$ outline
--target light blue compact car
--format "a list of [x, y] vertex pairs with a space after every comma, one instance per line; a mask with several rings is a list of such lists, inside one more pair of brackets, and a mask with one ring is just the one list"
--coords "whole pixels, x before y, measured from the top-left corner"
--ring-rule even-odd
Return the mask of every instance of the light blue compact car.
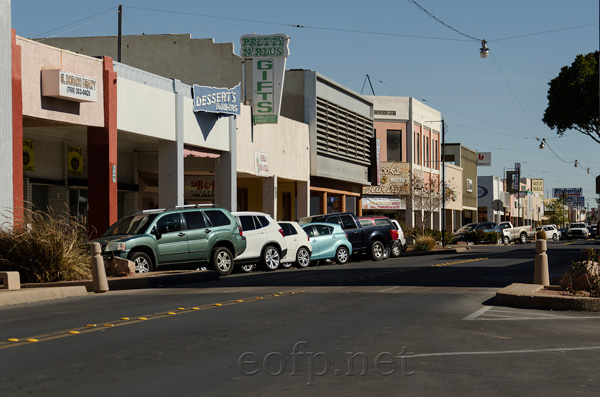
[[312, 247], [311, 261], [333, 259], [339, 264], [344, 264], [348, 262], [352, 251], [352, 246], [341, 226], [337, 224], [315, 222], [302, 225], [302, 227], [309, 237]]

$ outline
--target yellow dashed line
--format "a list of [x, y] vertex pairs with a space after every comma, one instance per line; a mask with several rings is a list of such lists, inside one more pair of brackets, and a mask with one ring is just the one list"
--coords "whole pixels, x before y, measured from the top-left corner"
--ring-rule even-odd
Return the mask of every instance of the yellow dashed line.
[[[27, 339], [9, 338], [4, 342], [0, 342], [0, 350], [10, 347], [14, 347], [36, 342], [43, 342], [75, 335], [103, 330], [109, 327], [122, 326], [136, 324], [142, 321], [152, 320], [174, 316], [177, 313], [173, 311], [168, 312], [160, 313], [151, 315], [138, 317], [133, 319], [129, 317], [123, 317], [114, 322], [104, 323], [102, 327], [98, 327], [97, 324], [88, 324], [81, 328], [41, 335]], [[193, 311], [205, 310], [213, 308], [266, 299], [291, 295], [298, 293], [304, 293], [303, 290], [298, 292], [281, 292], [267, 296], [260, 296], [252, 298], [241, 299], [210, 304], [198, 307], [192, 307], [188, 309], [182, 307], [178, 308], [180, 314], [190, 313]]]

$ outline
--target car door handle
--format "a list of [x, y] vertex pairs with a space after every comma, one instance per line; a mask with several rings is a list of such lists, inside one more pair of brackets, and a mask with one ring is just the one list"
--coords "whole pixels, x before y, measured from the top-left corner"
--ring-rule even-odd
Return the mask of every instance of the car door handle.
[[181, 232], [177, 234], [179, 235], [177, 236], [181, 237], [185, 236], [185, 233]]
[[204, 230], [204, 233], [208, 233], [207, 234], [211, 232], [211, 230], [207, 228], [207, 229]]

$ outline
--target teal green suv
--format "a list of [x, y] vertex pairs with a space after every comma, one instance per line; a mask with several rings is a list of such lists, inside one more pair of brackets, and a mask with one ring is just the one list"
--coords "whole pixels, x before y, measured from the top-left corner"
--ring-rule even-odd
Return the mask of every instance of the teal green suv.
[[222, 276], [230, 274], [234, 266], [234, 258], [246, 250], [246, 239], [242, 234], [242, 230], [235, 217], [226, 209], [199, 205], [189, 205], [156, 210], [140, 211], [117, 221], [99, 238], [92, 241], [101, 243], [103, 257], [109, 260], [113, 257], [119, 257], [131, 260], [135, 263], [136, 272], [141, 273], [154, 271], [163, 266], [197, 263], [208, 263]]

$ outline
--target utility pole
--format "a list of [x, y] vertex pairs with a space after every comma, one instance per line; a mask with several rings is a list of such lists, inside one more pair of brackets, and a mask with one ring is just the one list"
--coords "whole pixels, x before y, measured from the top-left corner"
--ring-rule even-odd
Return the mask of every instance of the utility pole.
[[117, 60], [120, 64], [121, 61], [121, 57], [122, 39], [122, 5], [119, 5], [118, 8], [118, 55]]
[[446, 197], [445, 172], [445, 160], [444, 156], [445, 142], [445, 122], [443, 117], [442, 120], [442, 142], [441, 155], [442, 177], [442, 212], [441, 216], [442, 222], [442, 246], [444, 249], [445, 245], [446, 223], [445, 205]]

